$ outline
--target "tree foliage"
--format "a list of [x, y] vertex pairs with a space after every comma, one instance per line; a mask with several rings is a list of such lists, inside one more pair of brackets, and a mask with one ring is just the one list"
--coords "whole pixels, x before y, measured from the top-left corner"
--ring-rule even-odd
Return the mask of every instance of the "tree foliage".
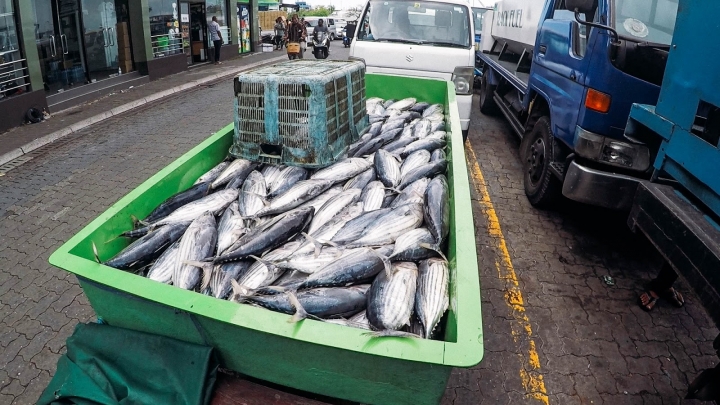
[[330, 15], [334, 12], [336, 8], [331, 5], [329, 6], [321, 6], [308, 10], [300, 10], [299, 14], [304, 17], [305, 16], [310, 16], [325, 17]]

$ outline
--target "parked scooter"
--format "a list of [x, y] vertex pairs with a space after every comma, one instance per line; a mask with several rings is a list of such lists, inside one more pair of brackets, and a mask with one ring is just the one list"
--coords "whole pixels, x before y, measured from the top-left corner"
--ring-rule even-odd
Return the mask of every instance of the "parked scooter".
[[316, 59], [325, 59], [328, 57], [329, 49], [329, 42], [330, 40], [328, 35], [325, 31], [318, 34], [317, 39], [314, 38], [312, 42], [313, 44], [313, 53]]

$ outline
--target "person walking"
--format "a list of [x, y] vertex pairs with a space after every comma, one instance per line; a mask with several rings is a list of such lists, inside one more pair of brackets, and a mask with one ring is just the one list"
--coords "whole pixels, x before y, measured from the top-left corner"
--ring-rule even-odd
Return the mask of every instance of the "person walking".
[[217, 17], [213, 16], [211, 22], [208, 27], [208, 29], [211, 39], [213, 42], [215, 50], [215, 60], [214, 64], [218, 65], [221, 64], [220, 59], [220, 49], [223, 43], [223, 39], [220, 31], [220, 27], [217, 21]]
[[282, 49], [282, 41], [285, 35], [285, 25], [281, 17], [278, 17], [274, 26], [275, 36], [274, 40], [275, 44], [275, 49], [278, 50]]
[[672, 267], [665, 261], [656, 278], [650, 281], [645, 287], [644, 291], [639, 298], [639, 303], [642, 309], [646, 311], [650, 311], [656, 306], [658, 299], [663, 299], [678, 308], [683, 306], [685, 301], [681, 293], [674, 289], [673, 284], [677, 280], [678, 276]]
[[[292, 16], [291, 23], [287, 26], [286, 39], [289, 42], [296, 42], [302, 44], [306, 37], [306, 32], [303, 25], [300, 22], [296, 14]], [[304, 51], [301, 44], [300, 52], [298, 56], [302, 60]]]

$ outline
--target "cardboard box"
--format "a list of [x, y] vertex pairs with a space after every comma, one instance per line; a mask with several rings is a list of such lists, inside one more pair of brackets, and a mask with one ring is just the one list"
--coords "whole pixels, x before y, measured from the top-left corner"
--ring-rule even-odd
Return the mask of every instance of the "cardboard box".
[[123, 35], [118, 34], [117, 37], [117, 44], [118, 48], [129, 48], [131, 45], [129, 37], [127, 34]]
[[132, 61], [132, 55], [131, 48], [127, 47], [125, 48], [118, 48], [118, 59], [121, 63], [125, 61]]
[[121, 62], [120, 62], [119, 66], [123, 74], [133, 71], [133, 66], [132, 61], [128, 60], [129, 61]]

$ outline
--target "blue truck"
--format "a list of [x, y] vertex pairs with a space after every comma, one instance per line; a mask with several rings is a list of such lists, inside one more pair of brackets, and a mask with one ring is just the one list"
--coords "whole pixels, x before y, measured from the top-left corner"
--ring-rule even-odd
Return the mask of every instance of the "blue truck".
[[572, 200], [613, 209], [630, 210], [638, 183], [652, 176], [652, 163], [659, 147], [659, 142], [652, 143], [626, 136], [624, 130], [633, 103], [654, 105], [657, 101], [673, 34], [678, 0], [503, 0], [485, 14], [479, 57], [483, 64], [479, 102], [482, 114], [503, 114], [521, 139], [520, 154], [523, 164], [525, 193], [533, 206], [550, 207], [563, 195]]

